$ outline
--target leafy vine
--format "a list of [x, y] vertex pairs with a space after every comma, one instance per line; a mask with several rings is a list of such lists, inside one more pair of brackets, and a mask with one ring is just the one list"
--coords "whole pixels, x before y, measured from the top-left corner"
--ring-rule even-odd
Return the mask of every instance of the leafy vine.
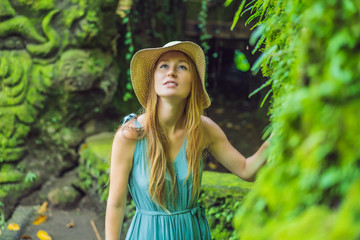
[[[130, 20], [130, 15], [127, 15], [123, 20], [123, 24], [126, 24], [126, 30], [125, 39], [124, 43], [128, 50], [127, 51], [125, 55], [125, 58], [127, 62], [127, 65], [130, 65], [130, 61], [134, 52], [134, 46], [133, 42], [132, 35]], [[126, 76], [127, 76], [125, 88], [126, 90], [123, 97], [123, 100], [126, 102], [133, 98], [133, 90], [131, 82], [130, 72], [130, 68], [128, 68], [126, 72]]]
[[201, 45], [204, 51], [205, 55], [209, 51], [210, 47], [210, 46], [207, 40], [208, 40], [212, 37], [211, 36], [207, 31], [207, 27], [206, 29], [207, 23], [207, 18], [208, 6], [208, 2], [211, 0], [202, 0], [201, 3], [201, 9], [198, 16], [199, 23], [198, 26], [200, 29], [201, 33], [200, 37]]

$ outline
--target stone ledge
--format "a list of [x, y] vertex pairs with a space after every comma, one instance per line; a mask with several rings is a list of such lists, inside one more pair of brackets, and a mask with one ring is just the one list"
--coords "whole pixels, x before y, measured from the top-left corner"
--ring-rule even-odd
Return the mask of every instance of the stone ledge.
[[[18, 206], [13, 213], [12, 217], [7, 221], [6, 226], [6, 227], [3, 232], [0, 236], [0, 239], [5, 240], [19, 240], [24, 230], [29, 223], [36, 211], [35, 210], [32, 206]], [[11, 223], [15, 223], [19, 225], [21, 230], [17, 231], [12, 231], [7, 228], [8, 224], [10, 224]]]

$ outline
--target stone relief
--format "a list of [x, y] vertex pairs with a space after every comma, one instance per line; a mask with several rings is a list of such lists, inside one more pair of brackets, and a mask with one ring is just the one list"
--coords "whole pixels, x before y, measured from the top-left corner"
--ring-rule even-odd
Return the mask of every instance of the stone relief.
[[[5, 203], [5, 209], [11, 209], [17, 200], [24, 192], [48, 177], [42, 175], [36, 162], [45, 161], [49, 169], [48, 174], [58, 174], [64, 168], [74, 165], [75, 151], [68, 146], [76, 147], [82, 140], [85, 133], [80, 129], [82, 124], [96, 115], [111, 101], [116, 90], [119, 70], [111, 53], [110, 41], [116, 33], [115, 25], [117, 17], [115, 11], [117, 2], [113, 1], [67, 0], [69, 1], [51, 0], [28, 1], [22, 0], [1, 0], [0, 5], [0, 187], [0, 201]], [[109, 18], [114, 18], [112, 26], [103, 26], [104, 13]], [[30, 171], [38, 177], [30, 181], [26, 177]], [[61, 155], [53, 149], [60, 149]], [[66, 160], [62, 156], [70, 156]], [[60, 167], [53, 166], [56, 162]]]

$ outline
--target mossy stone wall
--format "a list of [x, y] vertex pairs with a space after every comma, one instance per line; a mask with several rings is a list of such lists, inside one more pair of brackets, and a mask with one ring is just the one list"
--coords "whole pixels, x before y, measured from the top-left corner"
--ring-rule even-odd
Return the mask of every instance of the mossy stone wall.
[[116, 36], [120, 19], [115, 12], [118, 1], [60, 0], [47, 1], [4, 0], [0, 1], [0, 204], [0, 216], [9, 215], [21, 196], [38, 187], [52, 175], [59, 175], [78, 164], [75, 149], [87, 135], [83, 128], [86, 122], [99, 115], [111, 101], [117, 88], [120, 65], [114, 54], [111, 42]]

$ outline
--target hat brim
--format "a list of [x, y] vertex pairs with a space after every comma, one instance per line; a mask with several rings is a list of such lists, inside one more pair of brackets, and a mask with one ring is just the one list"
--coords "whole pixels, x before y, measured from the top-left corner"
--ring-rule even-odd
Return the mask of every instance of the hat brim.
[[182, 42], [173, 42], [173, 44], [168, 45], [168, 44], [163, 47], [155, 48], [149, 48], [141, 50], [135, 53], [131, 61], [130, 66], [130, 71], [131, 79], [134, 91], [141, 105], [146, 109], [146, 104], [149, 90], [149, 86], [157, 60], [159, 59], [161, 55], [167, 52], [172, 51], [180, 51], [188, 55], [192, 60], [195, 64], [200, 78], [202, 82], [203, 90], [203, 108], [205, 109], [209, 107], [211, 103], [210, 99], [206, 91], [205, 86], [205, 82], [206, 62], [204, 52], [200, 46], [192, 42], [188, 41]]

